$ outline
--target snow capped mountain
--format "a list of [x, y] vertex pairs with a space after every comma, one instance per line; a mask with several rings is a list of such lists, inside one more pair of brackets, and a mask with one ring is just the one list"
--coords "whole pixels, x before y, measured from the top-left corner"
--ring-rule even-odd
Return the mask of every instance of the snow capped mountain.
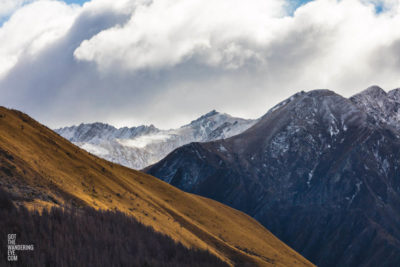
[[157, 133], [159, 130], [155, 127], [153, 125], [147, 126], [132, 127], [132, 128], [125, 127], [117, 129], [113, 126], [107, 124], [96, 122], [97, 123], [83, 124], [83, 123], [78, 126], [74, 126], [57, 129], [57, 132], [65, 138], [71, 141], [76, 142], [86, 142], [95, 143], [100, 142], [103, 140], [112, 140], [118, 138], [125, 139], [134, 138], [138, 136]]
[[102, 123], [81, 124], [77, 126], [66, 127], [54, 130], [59, 134], [70, 141], [91, 153], [116, 163], [136, 169], [141, 169], [160, 160], [177, 147], [193, 142], [206, 142], [230, 137], [238, 134], [246, 130], [254, 124], [258, 120], [249, 120], [238, 118], [213, 110], [188, 124], [177, 129], [163, 130], [159, 129], [152, 125], [146, 126], [116, 128], [110, 125]]

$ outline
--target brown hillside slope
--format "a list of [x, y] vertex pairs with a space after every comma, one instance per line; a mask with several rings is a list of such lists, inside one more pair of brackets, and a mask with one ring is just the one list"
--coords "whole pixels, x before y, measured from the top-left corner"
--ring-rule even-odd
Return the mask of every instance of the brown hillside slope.
[[77, 147], [47, 128], [20, 112], [0, 107], [0, 186], [13, 194], [18, 199], [18, 203], [34, 208], [64, 204], [69, 204], [77, 206], [88, 205], [96, 208], [109, 209], [117, 209], [133, 216], [145, 224], [151, 226], [190, 247], [195, 247], [209, 250], [230, 264], [241, 265], [247, 261], [252, 266], [312, 266], [312, 264], [282, 242], [249, 216], [212, 200], [186, 193], [149, 175], [117, 165], [96, 157]]

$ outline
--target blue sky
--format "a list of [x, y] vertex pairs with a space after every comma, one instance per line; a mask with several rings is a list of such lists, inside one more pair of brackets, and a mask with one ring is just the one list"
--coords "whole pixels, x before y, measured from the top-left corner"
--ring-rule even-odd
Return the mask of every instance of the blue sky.
[[293, 15], [294, 11], [299, 7], [307, 3], [313, 1], [311, 0], [290, 0], [286, 1], [289, 2], [291, 7], [291, 10], [287, 11], [292, 15]]
[[73, 3], [78, 4], [83, 4], [84, 2], [88, 2], [88, 0], [65, 0], [67, 1], [63, 1], [69, 4]]
[[299, 0], [301, 1], [297, 0], [289, 0], [287, 1], [294, 4], [294, 6], [298, 7], [308, 2], [313, 1], [311, 0]]

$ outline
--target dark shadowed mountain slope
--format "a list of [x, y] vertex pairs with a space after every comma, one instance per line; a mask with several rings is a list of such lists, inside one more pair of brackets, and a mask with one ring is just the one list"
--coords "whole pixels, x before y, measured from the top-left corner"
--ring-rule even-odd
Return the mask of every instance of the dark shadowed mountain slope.
[[[46, 208], [41, 212], [28, 210], [23, 206], [17, 208], [12, 204], [13, 198], [0, 188], [0, 235], [4, 239], [0, 241], [0, 266], [105, 266], [153, 266], [174, 267], [178, 266], [195, 267], [212, 266], [217, 267], [230, 266], [217, 257], [204, 250], [190, 249], [166, 236], [156, 232], [153, 228], [145, 226], [132, 217], [117, 211], [100, 211], [87, 207], [83, 209], [69, 208], [52, 208], [49, 212]], [[10, 233], [16, 234], [16, 243], [33, 245], [33, 251], [16, 251], [17, 258], [15, 262], [8, 261], [8, 242], [7, 238]]]
[[149, 173], [186, 191], [209, 197], [241, 210], [254, 217], [280, 238], [319, 266], [400, 266], [400, 144], [399, 133], [382, 123], [378, 123], [360, 104], [327, 90], [316, 90], [307, 93], [301, 92], [284, 101], [270, 110], [258, 123], [243, 133], [228, 139], [205, 143], [191, 143], [174, 151], [161, 161], [145, 170]]

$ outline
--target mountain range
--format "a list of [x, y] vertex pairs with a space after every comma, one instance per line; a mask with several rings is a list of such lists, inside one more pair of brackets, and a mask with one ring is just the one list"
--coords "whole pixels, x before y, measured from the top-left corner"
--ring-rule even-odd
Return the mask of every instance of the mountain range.
[[[244, 120], [213, 111], [178, 129], [161, 130], [151, 125], [119, 129], [103, 123], [86, 124], [58, 129], [58, 133], [89, 152], [84, 151], [22, 113], [2, 108], [0, 114], [0, 135], [1, 187], [12, 195], [15, 204], [34, 209], [65, 205], [121, 211], [187, 246], [207, 250], [229, 265], [255, 265], [302, 266], [311, 264], [280, 241], [275, 236], [319, 266], [400, 266], [400, 88], [386, 92], [378, 86], [373, 86], [347, 99], [329, 90], [301, 91], [278, 104], [257, 120]], [[157, 162], [144, 169], [149, 175], [98, 158], [92, 154], [132, 167], [141, 168], [152, 162]], [[258, 221], [253, 219], [233, 209], [243, 211]]]
[[229, 137], [239, 134], [253, 125], [257, 121], [237, 118], [213, 110], [188, 124], [177, 129], [163, 130], [156, 128], [154, 125], [146, 126], [116, 128], [110, 125], [102, 123], [94, 123], [84, 124], [56, 129], [55, 131], [62, 136], [75, 144], [93, 154], [113, 162], [135, 169], [141, 169], [160, 160], [173, 150], [183, 145], [193, 142], [205, 142]]
[[[35, 243], [35, 250], [21, 256], [28, 260], [30, 254], [33, 261], [26, 265], [31, 266], [38, 262], [50, 266], [62, 265], [67, 266], [67, 262], [79, 262], [78, 266], [88, 262], [96, 266], [101, 259], [105, 259], [103, 265], [126, 262], [122, 255], [128, 256], [135, 260], [140, 260], [140, 256], [132, 254], [137, 252], [144, 253], [142, 259], [151, 259], [154, 253], [161, 254], [153, 257], [154, 263], [161, 262], [166, 266], [180, 262], [181, 266], [186, 266], [195, 259], [163, 259], [162, 256], [181, 255], [186, 252], [188, 257], [203, 257], [212, 263], [222, 261], [231, 266], [313, 266], [310, 262], [278, 239], [253, 218], [239, 211], [210, 199], [184, 192], [150, 175], [99, 158], [78, 147], [28, 116], [21, 112], [0, 107], [0, 214], [5, 215], [0, 221], [1, 233], [13, 233], [29, 239], [21, 239], [17, 242]], [[7, 255], [6, 246], [0, 246], [1, 264]], [[132, 237], [141, 238], [142, 242], [125, 239]], [[155, 242], [150, 244], [140, 244], [151, 240]], [[182, 244], [191, 251], [181, 249]], [[96, 250], [106, 254], [96, 255]], [[135, 233], [135, 231], [147, 231], [147, 233]], [[38, 240], [41, 237], [51, 243]], [[19, 261], [22, 265], [30, 260]], [[134, 226], [138, 223], [148, 227]], [[212, 261], [211, 256], [220, 258]], [[3, 190], [9, 197], [4, 198]], [[156, 235], [154, 231], [166, 236]], [[67, 212], [71, 208], [76, 211]], [[12, 206], [19, 207], [16, 211]], [[123, 229], [124, 225], [130, 229]], [[103, 255], [110, 255], [110, 259]], [[203, 251], [198, 253], [192, 250]]]
[[300, 92], [273, 107], [251, 127], [242, 133], [225, 139], [208, 142], [187, 144], [175, 150], [159, 162], [145, 169], [145, 171], [185, 191], [214, 199], [247, 213], [259, 221], [275, 235], [319, 266], [400, 266], [400, 88], [387, 93], [378, 86], [373, 86], [347, 99], [329, 90], [315, 90], [308, 92]]

